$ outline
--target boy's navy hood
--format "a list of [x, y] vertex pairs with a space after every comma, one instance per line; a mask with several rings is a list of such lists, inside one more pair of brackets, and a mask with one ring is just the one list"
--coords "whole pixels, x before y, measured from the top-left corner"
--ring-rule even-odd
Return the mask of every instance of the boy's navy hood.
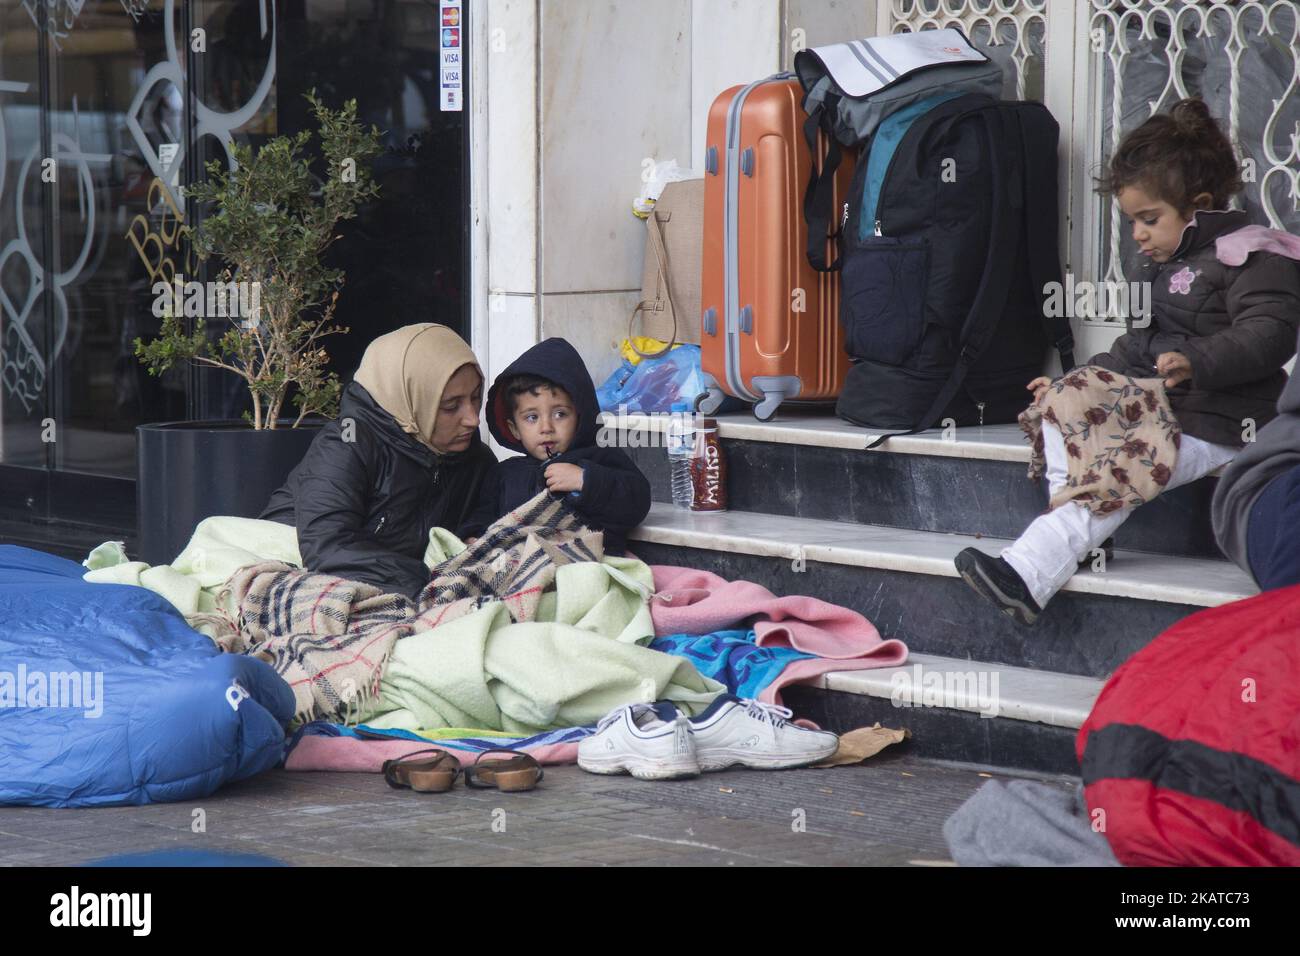
[[570, 449], [595, 446], [597, 442], [599, 407], [594, 384], [579, 354], [567, 340], [552, 336], [528, 350], [496, 377], [489, 391], [487, 401], [489, 431], [499, 444], [517, 452], [526, 453], [522, 444], [511, 433], [507, 424], [510, 418], [503, 385], [508, 379], [525, 374], [535, 375], [549, 380], [566, 390], [575, 405], [579, 421]]

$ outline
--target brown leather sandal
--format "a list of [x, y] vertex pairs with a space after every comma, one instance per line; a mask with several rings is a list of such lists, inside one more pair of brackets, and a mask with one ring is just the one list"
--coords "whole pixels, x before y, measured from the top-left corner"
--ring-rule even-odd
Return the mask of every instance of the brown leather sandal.
[[[391, 787], [398, 789], [409, 788], [419, 792], [445, 792], [450, 790], [461, 771], [460, 761], [448, 751], [438, 748], [429, 748], [413, 752], [397, 759], [385, 761], [382, 767], [383, 777]], [[410, 759], [424, 754], [434, 754], [438, 756], [417, 760]]]
[[[482, 752], [473, 766], [464, 769], [466, 786], [481, 789], [495, 788], [505, 792], [531, 791], [544, 776], [542, 768], [531, 755], [507, 749], [494, 749]], [[483, 757], [493, 753], [508, 754], [510, 759], [488, 761], [486, 765], [482, 764]]]

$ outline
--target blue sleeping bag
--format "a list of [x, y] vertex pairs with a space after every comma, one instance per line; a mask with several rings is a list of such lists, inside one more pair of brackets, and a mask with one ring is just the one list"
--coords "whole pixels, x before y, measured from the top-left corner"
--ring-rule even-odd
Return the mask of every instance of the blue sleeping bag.
[[163, 598], [141, 587], [84, 583], [84, 568], [71, 561], [23, 547], [0, 545], [0, 803], [71, 807], [176, 801], [207, 797], [225, 783], [249, 777], [276, 766], [282, 757], [285, 725], [293, 717], [294, 697], [288, 685], [266, 664], [252, 657], [222, 653], [208, 638], [188, 627], [179, 612]]

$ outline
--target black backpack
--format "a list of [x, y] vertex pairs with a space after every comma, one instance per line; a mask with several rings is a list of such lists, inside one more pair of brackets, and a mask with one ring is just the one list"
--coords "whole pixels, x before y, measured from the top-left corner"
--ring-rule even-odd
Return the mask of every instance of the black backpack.
[[1012, 422], [1031, 400], [1025, 384], [1040, 374], [1048, 345], [1055, 344], [1065, 370], [1074, 366], [1069, 319], [1045, 317], [1045, 284], [1062, 280], [1058, 246], [1057, 123], [1041, 103], [1000, 101], [983, 94], [956, 95], [918, 115], [904, 131], [881, 179], [874, 221], [862, 224], [864, 191], [872, 163], [860, 160], [843, 221], [841, 319], [852, 364], [836, 407], [844, 420], [870, 427], [922, 431], [949, 417], [959, 425]]

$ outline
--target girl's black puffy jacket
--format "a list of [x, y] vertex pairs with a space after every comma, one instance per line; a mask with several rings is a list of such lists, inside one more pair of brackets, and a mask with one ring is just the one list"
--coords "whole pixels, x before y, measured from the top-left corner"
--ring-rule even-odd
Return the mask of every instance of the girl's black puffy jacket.
[[1152, 377], [1159, 354], [1179, 351], [1188, 357], [1193, 377], [1168, 391], [1169, 402], [1184, 432], [1206, 441], [1227, 445], [1244, 445], [1248, 422], [1257, 430], [1277, 416], [1276, 404], [1289, 377], [1281, 367], [1294, 355], [1300, 314], [1300, 269], [1292, 259], [1267, 251], [1252, 252], [1242, 266], [1227, 265], [1218, 259], [1216, 240], [1248, 225], [1247, 213], [1239, 210], [1202, 210], [1186, 225], [1180, 244], [1167, 263], [1144, 262], [1129, 278], [1151, 283], [1152, 323], [1141, 329], [1130, 320], [1129, 328], [1107, 351], [1088, 359], [1088, 363], [1134, 377]]

